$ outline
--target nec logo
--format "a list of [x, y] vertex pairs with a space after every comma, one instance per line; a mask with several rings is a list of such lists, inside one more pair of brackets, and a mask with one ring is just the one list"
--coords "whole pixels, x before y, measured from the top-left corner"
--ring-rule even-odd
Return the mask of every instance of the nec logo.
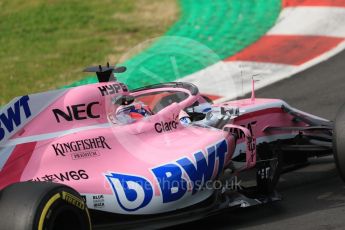
[[32, 115], [29, 104], [29, 96], [23, 96], [10, 107], [5, 111], [0, 114], [0, 141], [1, 141], [5, 138], [6, 132], [9, 133], [13, 132], [15, 129], [21, 125], [23, 120], [22, 119], [23, 114], [25, 115], [25, 119], [29, 118]]
[[100, 115], [96, 114], [94, 114], [93, 109], [94, 105], [99, 105], [99, 102], [93, 102], [86, 105], [87, 104], [80, 104], [69, 106], [66, 107], [66, 112], [59, 109], [53, 109], [52, 111], [55, 117], [57, 122], [59, 123], [61, 122], [60, 118], [62, 118], [67, 121], [80, 120], [84, 120], [89, 118], [93, 119], [100, 118]]

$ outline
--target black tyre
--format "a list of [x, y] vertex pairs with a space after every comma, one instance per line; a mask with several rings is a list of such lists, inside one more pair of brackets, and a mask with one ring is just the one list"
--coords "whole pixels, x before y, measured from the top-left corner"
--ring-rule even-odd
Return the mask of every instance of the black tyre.
[[333, 151], [336, 165], [339, 173], [344, 182], [345, 182], [345, 103], [340, 109], [337, 114], [336, 119], [334, 124], [333, 141]]
[[0, 228], [3, 230], [70, 230], [91, 230], [91, 223], [89, 213], [85, 203], [78, 193], [71, 188], [64, 185], [47, 182], [23, 182], [10, 185], [0, 192], [0, 217], [1, 215]]

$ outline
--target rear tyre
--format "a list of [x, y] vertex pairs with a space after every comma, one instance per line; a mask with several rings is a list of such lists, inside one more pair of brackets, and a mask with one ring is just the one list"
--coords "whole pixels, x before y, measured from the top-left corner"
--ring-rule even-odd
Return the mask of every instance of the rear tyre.
[[1, 229], [6, 230], [57, 230], [61, 229], [68, 230], [91, 230], [91, 223], [88, 210], [83, 200], [78, 193], [73, 189], [64, 185], [47, 182], [22, 182], [10, 185], [0, 192], [0, 203]]
[[337, 114], [336, 119], [334, 124], [333, 141], [333, 151], [336, 165], [339, 173], [344, 182], [345, 182], [345, 103], [340, 109]]

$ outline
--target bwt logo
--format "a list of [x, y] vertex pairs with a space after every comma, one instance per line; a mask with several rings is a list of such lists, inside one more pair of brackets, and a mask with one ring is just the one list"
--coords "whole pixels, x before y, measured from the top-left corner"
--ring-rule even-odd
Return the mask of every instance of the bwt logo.
[[[10, 107], [5, 111], [0, 114], [0, 141], [1, 141], [5, 138], [6, 132], [10, 134], [11, 133], [18, 127], [22, 124], [23, 120], [28, 118], [32, 115], [29, 104], [29, 96], [23, 96]], [[26, 117], [23, 119], [23, 115]]]
[[[176, 161], [153, 168], [151, 171], [160, 190], [161, 198], [162, 203], [168, 203], [176, 201], [182, 198], [191, 187], [191, 194], [194, 195], [206, 185], [206, 183], [218, 176], [222, 171], [226, 162], [225, 162], [228, 151], [228, 145], [225, 139], [218, 143], [207, 148], [206, 155], [203, 151], [199, 151], [194, 154], [194, 159], [192, 160], [187, 157], [182, 158]], [[118, 204], [124, 210], [130, 212], [146, 207], [151, 201], [153, 197], [153, 184], [154, 183], [143, 177], [117, 173], [110, 173], [105, 175], [112, 188]], [[187, 178], [182, 177], [185, 173], [189, 177]]]
[[121, 174], [115, 173], [111, 173], [110, 175], [105, 175], [111, 185], [118, 203], [120, 207], [124, 210], [129, 212], [137, 210], [144, 207], [149, 204], [152, 199], [153, 195], [153, 187], [151, 183], [146, 179], [141, 177], [130, 175]]

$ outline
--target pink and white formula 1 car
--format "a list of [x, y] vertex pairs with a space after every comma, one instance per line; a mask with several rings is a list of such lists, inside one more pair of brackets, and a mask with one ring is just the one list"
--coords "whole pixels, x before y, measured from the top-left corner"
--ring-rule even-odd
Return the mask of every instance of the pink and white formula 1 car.
[[214, 104], [206, 97], [201, 95], [194, 85], [187, 83], [172, 83], [160, 84], [129, 91], [126, 85], [117, 81], [113, 73], [126, 71], [124, 67], [92, 67], [85, 70], [97, 73], [99, 83], [20, 97], [16, 98], [0, 110], [0, 229], [108, 229], [150, 226], [157, 228], [202, 218], [230, 208], [242, 208], [279, 200], [279, 196], [275, 190], [280, 174], [296, 166], [305, 164], [309, 157], [329, 155], [334, 153], [340, 173], [344, 178], [345, 172], [344, 144], [345, 136], [345, 109], [340, 110], [334, 130], [332, 122], [300, 111], [277, 99], [259, 99], [253, 98]]

